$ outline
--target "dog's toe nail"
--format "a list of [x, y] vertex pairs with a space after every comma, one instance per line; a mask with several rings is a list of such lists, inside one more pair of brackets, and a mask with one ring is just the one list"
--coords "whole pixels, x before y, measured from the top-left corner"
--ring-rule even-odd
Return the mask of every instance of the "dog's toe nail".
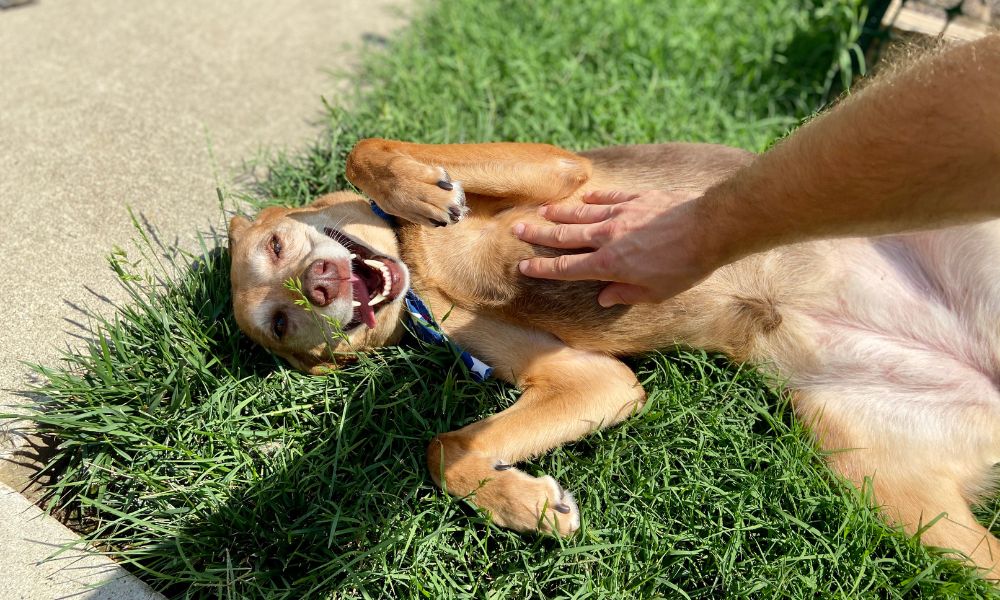
[[495, 470], [499, 471], [503, 471], [511, 469], [514, 466], [510, 464], [501, 463], [499, 463], [494, 466]]
[[447, 181], [443, 180], [439, 180], [436, 185], [441, 189], [449, 191], [453, 190], [453, 184]]
[[451, 217], [452, 222], [458, 222], [461, 217], [462, 212], [459, 207], [452, 207], [448, 209]]
[[568, 514], [571, 510], [569, 506], [565, 504], [559, 503], [552, 508], [558, 512], [564, 514]]
[[429, 219], [431, 223], [437, 227], [443, 227], [447, 225], [446, 221], [442, 221], [437, 219]]

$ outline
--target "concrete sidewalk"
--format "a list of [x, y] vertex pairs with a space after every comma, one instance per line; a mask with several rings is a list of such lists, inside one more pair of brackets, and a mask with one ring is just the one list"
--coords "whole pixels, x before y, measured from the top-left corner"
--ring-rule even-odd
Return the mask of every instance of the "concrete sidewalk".
[[120, 568], [104, 556], [79, 550], [68, 550], [50, 559], [65, 544], [71, 544], [78, 536], [47, 515], [20, 494], [0, 483], [0, 547], [4, 551], [0, 573], [0, 596], [6, 600], [44, 598], [78, 598], [90, 600], [151, 600], [164, 598]]
[[[72, 323], [86, 318], [74, 306], [87, 306], [106, 313], [111, 309], [99, 296], [119, 301], [120, 293], [106, 266], [105, 254], [133, 237], [126, 205], [158, 228], [161, 239], [193, 248], [197, 231], [223, 227], [214, 188], [228, 185], [243, 160], [254, 157], [260, 148], [299, 148], [317, 136], [322, 95], [337, 103], [337, 90], [327, 71], [352, 67], [364, 39], [381, 39], [404, 22], [397, 10], [408, 5], [407, 0], [286, 0], [281, 2], [165, 0], [88, 0], [37, 0], [0, 12], [0, 236], [4, 281], [0, 313], [0, 412], [25, 405], [30, 376], [24, 362], [54, 365], [62, 348], [80, 342], [72, 336], [85, 334]], [[74, 563], [72, 575], [65, 575], [65, 560], [43, 562], [39, 549], [55, 549], [66, 540], [67, 531], [7, 489], [0, 489], [0, 596], [4, 598], [147, 598], [151, 593], [130, 576], [95, 590], [89, 587], [125, 574], [108, 560], [95, 555]], [[8, 422], [0, 432], [0, 455], [9, 454], [18, 437]]]

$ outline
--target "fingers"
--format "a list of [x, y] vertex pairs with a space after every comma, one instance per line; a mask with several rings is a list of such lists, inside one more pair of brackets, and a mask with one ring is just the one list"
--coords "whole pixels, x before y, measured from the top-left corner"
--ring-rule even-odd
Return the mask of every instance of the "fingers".
[[616, 191], [597, 191], [588, 193], [583, 197], [584, 204], [558, 204], [539, 207], [539, 214], [552, 222], [566, 224], [590, 224], [599, 222], [609, 219], [615, 215], [615, 209], [614, 205], [637, 198], [639, 194]]
[[[553, 258], [534, 258], [520, 261], [519, 267], [520, 272], [528, 277], [562, 280], [600, 280], [603, 272], [595, 253], [574, 255], [565, 255]], [[598, 294], [598, 303], [605, 308], [620, 304], [634, 304], [656, 301], [649, 289], [640, 286], [624, 283], [610, 283]]]
[[606, 220], [613, 216], [613, 207], [583, 204], [558, 204], [539, 207], [539, 214], [548, 220], [556, 223], [571, 224], [591, 224]]
[[625, 192], [614, 190], [603, 190], [599, 191], [592, 191], [585, 194], [582, 201], [588, 205], [610, 205], [617, 204], [629, 201], [639, 197], [638, 193]]
[[596, 248], [607, 240], [608, 234], [614, 229], [608, 222], [614, 214], [614, 206], [578, 204], [576, 205], [562, 205], [544, 206], [539, 209], [539, 214], [555, 224], [550, 226], [527, 223], [519, 223], [514, 226], [513, 233], [522, 240], [531, 243], [561, 249]]
[[597, 248], [597, 241], [592, 226], [584, 225], [560, 225], [550, 226], [525, 223], [517, 223], [513, 229], [513, 234], [523, 241], [552, 248], [565, 249]]
[[636, 285], [621, 283], [612, 283], [604, 287], [598, 296], [598, 302], [601, 306], [606, 308], [619, 304], [634, 304], [653, 301], [647, 289]]
[[599, 280], [603, 271], [600, 265], [595, 253], [564, 255], [552, 258], [533, 258], [520, 261], [518, 266], [521, 273], [529, 277], [560, 280]]

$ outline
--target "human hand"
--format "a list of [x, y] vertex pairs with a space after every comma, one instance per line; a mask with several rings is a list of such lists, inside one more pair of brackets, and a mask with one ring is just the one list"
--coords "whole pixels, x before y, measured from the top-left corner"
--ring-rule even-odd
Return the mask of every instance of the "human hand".
[[631, 193], [616, 191], [602, 191], [585, 194], [582, 205], [554, 205], [541, 207], [538, 212], [555, 225], [515, 224], [514, 233], [522, 241], [562, 249], [593, 249], [586, 253], [564, 255], [552, 258], [531, 258], [519, 262], [519, 271], [530, 277], [564, 280], [599, 280], [612, 282], [599, 293], [598, 302], [603, 306], [662, 301], [688, 289], [706, 277], [717, 267], [703, 242], [709, 224], [699, 221], [693, 194], [662, 191]]

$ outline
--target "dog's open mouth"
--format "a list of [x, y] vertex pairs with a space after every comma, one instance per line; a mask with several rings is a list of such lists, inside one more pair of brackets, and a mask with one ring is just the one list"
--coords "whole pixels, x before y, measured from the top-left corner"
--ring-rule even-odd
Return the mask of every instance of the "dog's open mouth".
[[404, 265], [396, 259], [380, 255], [374, 250], [362, 243], [333, 228], [325, 228], [324, 233], [345, 247], [351, 254], [351, 273], [350, 280], [353, 288], [354, 310], [352, 319], [343, 329], [350, 330], [363, 324], [372, 330], [377, 325], [376, 312], [396, 300], [405, 292], [407, 285], [407, 273]]

